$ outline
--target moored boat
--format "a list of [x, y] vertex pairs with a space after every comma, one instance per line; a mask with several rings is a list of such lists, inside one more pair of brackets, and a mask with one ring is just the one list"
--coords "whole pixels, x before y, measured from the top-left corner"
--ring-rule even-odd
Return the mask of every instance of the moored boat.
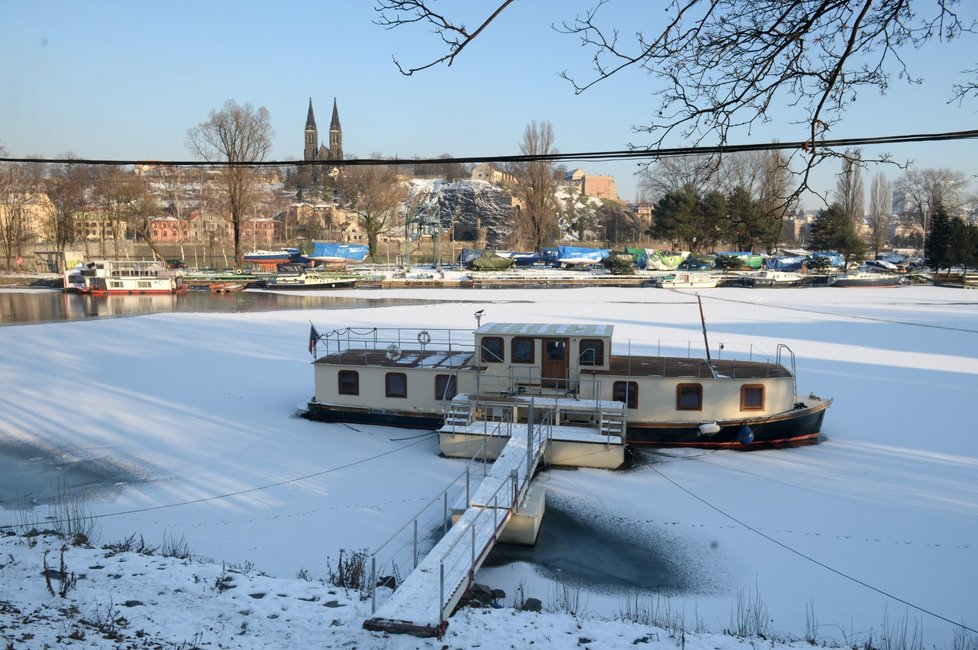
[[800, 273], [767, 269], [749, 273], [740, 276], [741, 284], [743, 286], [755, 288], [774, 288], [795, 287], [803, 285], [805, 277]]
[[274, 270], [278, 265], [296, 261], [301, 258], [301, 252], [298, 248], [284, 247], [277, 250], [254, 250], [243, 255], [243, 261], [248, 264], [256, 266], [266, 270]]
[[896, 287], [908, 283], [906, 276], [884, 272], [864, 271], [856, 271], [851, 273], [841, 274], [836, 276], [832, 286], [845, 288], [862, 287]]
[[797, 395], [794, 354], [781, 344], [773, 361], [616, 354], [613, 348], [613, 325], [521, 324], [493, 323], [480, 326], [468, 340], [459, 330], [345, 329], [319, 334], [313, 326], [309, 342], [310, 352], [324, 351], [313, 363], [316, 389], [304, 415], [315, 420], [369, 423], [422, 428], [449, 428], [462, 414], [470, 432], [473, 417], [496, 425], [500, 419], [533, 417], [534, 408], [551, 412], [560, 425], [609, 429], [609, 421], [632, 445], [753, 448], [817, 443], [830, 398]]
[[270, 277], [266, 282], [266, 289], [271, 290], [315, 290], [349, 288], [355, 287], [357, 278], [352, 276], [341, 276], [314, 270], [308, 270], [299, 273], [279, 274]]
[[160, 262], [150, 261], [95, 260], [91, 262], [83, 263], [64, 273], [64, 286], [66, 290], [91, 295], [127, 294], [172, 294], [185, 292], [187, 288], [182, 282], [182, 277], [176, 272], [166, 268]]
[[678, 272], [658, 277], [654, 281], [655, 286], [662, 288], [713, 288], [717, 286], [721, 278], [717, 274], [698, 272]]

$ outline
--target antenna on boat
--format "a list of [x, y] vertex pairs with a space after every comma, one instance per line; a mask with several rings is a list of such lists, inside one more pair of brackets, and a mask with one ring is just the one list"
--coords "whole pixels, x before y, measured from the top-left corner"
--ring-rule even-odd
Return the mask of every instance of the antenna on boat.
[[710, 353], [710, 349], [708, 341], [707, 332], [701, 298], [700, 294], [698, 292], [696, 295], [698, 302], [704, 341], [707, 365], [709, 368], [714, 378], [718, 375], [713, 367]]
[[482, 326], [481, 325], [481, 321], [484, 314], [484, 309], [480, 309], [474, 313], [474, 316], [477, 322], [477, 329]]

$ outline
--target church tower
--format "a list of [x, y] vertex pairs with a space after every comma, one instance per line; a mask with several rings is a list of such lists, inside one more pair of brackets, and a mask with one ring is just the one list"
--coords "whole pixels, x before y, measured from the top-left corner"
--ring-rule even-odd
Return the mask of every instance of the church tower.
[[[334, 98], [331, 121], [329, 129], [329, 158], [332, 160], [343, 160], [342, 136], [342, 132], [338, 115], [336, 99]], [[310, 101], [310, 116], [311, 114], [311, 99]]]
[[[316, 160], [317, 156], [318, 142], [318, 134], [313, 109], [311, 96], [309, 100], [307, 119], [305, 129], [304, 160], [309, 161]], [[335, 118], [335, 101], [334, 99], [334, 120]], [[332, 140], [332, 128], [330, 134]]]

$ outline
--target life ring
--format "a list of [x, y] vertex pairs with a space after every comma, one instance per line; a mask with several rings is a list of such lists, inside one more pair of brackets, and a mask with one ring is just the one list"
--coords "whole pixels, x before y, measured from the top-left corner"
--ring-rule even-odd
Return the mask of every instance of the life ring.
[[426, 330], [422, 330], [417, 334], [417, 339], [420, 345], [425, 346], [431, 342], [431, 338], [430, 333]]
[[401, 351], [396, 343], [391, 343], [386, 349], [385, 353], [388, 359], [392, 361], [395, 361], [401, 357]]

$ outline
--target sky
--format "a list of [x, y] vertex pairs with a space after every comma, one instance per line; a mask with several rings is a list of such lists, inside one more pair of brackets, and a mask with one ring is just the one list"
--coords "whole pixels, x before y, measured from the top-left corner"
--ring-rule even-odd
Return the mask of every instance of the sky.
[[[410, 67], [442, 56], [437, 36], [418, 26], [392, 30], [376, 25], [372, 2], [323, 3], [304, 0], [271, 4], [252, 1], [137, 3], [120, 0], [92, 0], [88, 2], [5, 0], [0, 33], [0, 143], [11, 156], [56, 156], [68, 152], [85, 158], [190, 160], [185, 133], [230, 99], [269, 109], [275, 133], [271, 159], [301, 158], [307, 102], [313, 100], [321, 140], [325, 140], [333, 98], [338, 102], [346, 153], [358, 156], [492, 156], [518, 153], [523, 130], [531, 121], [552, 122], [556, 148], [563, 152], [621, 150], [650, 142], [632, 127], [646, 123], [656, 107], [651, 80], [640, 71], [627, 71], [578, 96], [558, 74], [565, 70], [579, 78], [588, 77], [591, 55], [573, 36], [556, 33], [551, 24], [572, 18], [595, 4], [590, 0], [559, 3], [515, 2], [448, 67], [441, 65], [405, 78], [392, 63], [395, 57]], [[927, 77], [923, 85], [911, 86], [894, 78], [885, 98], [866, 91], [832, 137], [860, 137], [974, 129], [978, 101], [961, 107], [946, 103], [957, 72], [976, 66], [974, 41], [961, 40], [905, 53], [912, 72]], [[978, 174], [973, 141], [892, 146], [865, 154], [890, 152], [899, 161]], [[643, 0], [613, 0], [598, 14], [620, 28], [623, 39], [640, 28], [652, 32], [663, 14]], [[792, 125], [784, 106], [776, 108], [771, 122], [732, 138], [736, 143], [804, 140], [804, 130]], [[636, 162], [581, 164], [590, 173], [615, 175], [621, 197], [636, 198]], [[495, 3], [484, 0], [467, 4], [466, 24], [477, 25]], [[834, 187], [837, 164], [818, 171], [813, 184], [824, 192]], [[865, 173], [885, 172], [892, 180], [901, 170], [888, 166]], [[960, 12], [978, 15], [970, 2]], [[459, 10], [442, 2], [445, 13]]]
[[[727, 358], [773, 359], [781, 342], [795, 354], [799, 394], [832, 397], [819, 444], [800, 448], [754, 451], [682, 449], [639, 452], [628, 469], [543, 469], [535, 480], [548, 502], [539, 543], [531, 559], [500, 548], [502, 561], [479, 571], [476, 581], [507, 591], [500, 610], [463, 612], [451, 618], [445, 641], [373, 634], [361, 629], [371, 601], [322, 584], [340, 549], [378, 548], [465, 471], [465, 460], [442, 457], [430, 431], [307, 421], [294, 414], [312, 395], [313, 375], [307, 345], [310, 320], [320, 330], [349, 327], [455, 328], [452, 341], [470, 340], [474, 309], [484, 309], [487, 321], [613, 325], [615, 353], [654, 354], [658, 347], [702, 342], [697, 302], [691, 292], [650, 288], [350, 290], [318, 293], [365, 301], [347, 310], [325, 307], [245, 313], [163, 313], [0, 327], [0, 594], [0, 639], [21, 647], [55, 646], [74, 626], [87, 630], [88, 647], [117, 647], [76, 620], [116, 620], [134, 647], [138, 629], [174, 647], [196, 638], [199, 647], [250, 648], [357, 647], [451, 647], [633, 648], [650, 639], [660, 648], [774, 648], [787, 638], [800, 650], [808, 628], [825, 647], [976, 648], [978, 634], [957, 628], [978, 624], [978, 448], [974, 443], [973, 398], [978, 392], [978, 306], [953, 287], [912, 286], [893, 289], [716, 289], [700, 291], [712, 348]], [[60, 564], [57, 540], [5, 537], [7, 529], [58, 516], [57, 485], [87, 496], [94, 550], [69, 549], [64, 564], [79, 580], [65, 599], [47, 593], [41, 568]], [[769, 638], [745, 641], [721, 634], [738, 620], [738, 602], [761, 603]], [[150, 547], [180, 541], [194, 556], [189, 562], [100, 550], [129, 537]], [[620, 621], [623, 612], [653, 611], [683, 620], [688, 637]], [[172, 309], [173, 296], [123, 296], [68, 305], [110, 314], [113, 303]], [[544, 614], [519, 614], [511, 608], [520, 589], [543, 602]], [[560, 587], [582, 583], [577, 615], [562, 614]], [[901, 630], [922, 635], [916, 645], [883, 642]], [[411, 525], [387, 548], [410, 552]], [[216, 588], [222, 573], [230, 577], [231, 589]]]

